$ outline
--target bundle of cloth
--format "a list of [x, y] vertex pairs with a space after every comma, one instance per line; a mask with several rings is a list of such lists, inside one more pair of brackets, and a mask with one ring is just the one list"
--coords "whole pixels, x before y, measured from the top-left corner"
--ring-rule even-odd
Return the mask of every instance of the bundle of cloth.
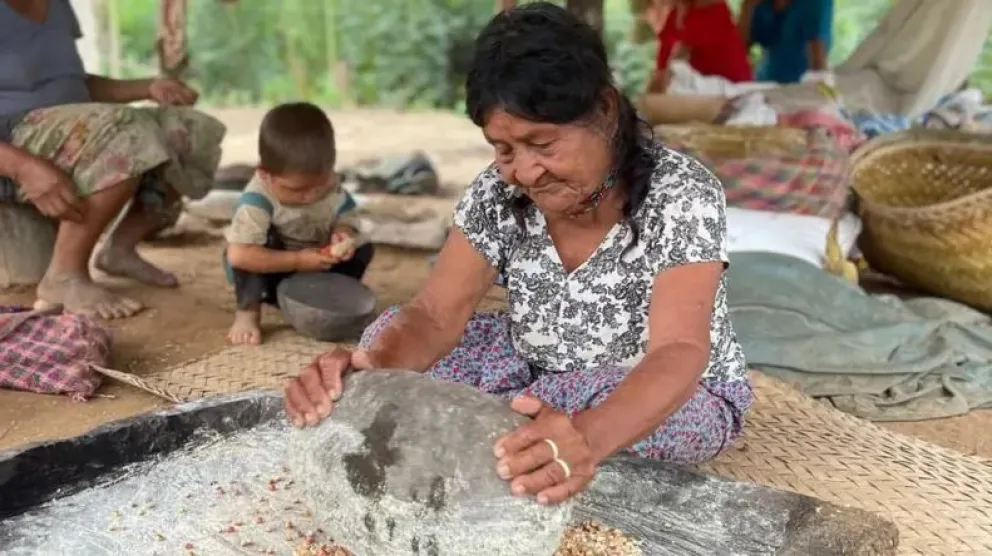
[[671, 80], [664, 95], [646, 95], [642, 102], [646, 117], [657, 123], [675, 123], [667, 119], [675, 116], [710, 122], [721, 115], [726, 125], [776, 125], [781, 115], [799, 111], [824, 110], [834, 106], [840, 116], [851, 121], [867, 137], [914, 127], [957, 129], [972, 132], [988, 132], [992, 116], [982, 101], [980, 92], [962, 86], [978, 59], [992, 24], [992, 13], [985, 0], [902, 0], [895, 3], [846, 61], [828, 71], [808, 71], [798, 83], [785, 85], [769, 82], [735, 81], [719, 75], [703, 75], [684, 61], [673, 60], [669, 65]]
[[112, 330], [95, 319], [84, 315], [63, 313], [61, 308], [33, 309], [26, 307], [0, 305], [0, 387], [36, 393], [66, 395], [74, 400], [82, 401], [92, 397], [102, 381], [102, 375], [95, 369], [107, 366], [112, 346]]
[[916, 119], [897, 114], [880, 114], [867, 111], [848, 111], [846, 116], [866, 138], [871, 138], [883, 134], [918, 128], [941, 130], [954, 130], [968, 133], [983, 134], [992, 133], [992, 105], [986, 104], [981, 91], [976, 88], [966, 88], [942, 97], [935, 106]]

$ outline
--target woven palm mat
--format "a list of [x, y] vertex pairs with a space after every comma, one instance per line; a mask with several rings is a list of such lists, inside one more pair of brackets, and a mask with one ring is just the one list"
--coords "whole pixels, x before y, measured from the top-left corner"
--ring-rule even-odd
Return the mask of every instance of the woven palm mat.
[[745, 440], [715, 460], [699, 467], [702, 471], [801, 493], [839, 504], [877, 512], [899, 526], [901, 552], [908, 554], [992, 554], [992, 460], [961, 454], [912, 437], [898, 434], [829, 407], [766, 375], [751, 373], [757, 400], [748, 418]]
[[[992, 461], [947, 450], [908, 436], [900, 435], [828, 407], [765, 375], [753, 373], [753, 382], [758, 399], [749, 416], [745, 440], [714, 461], [700, 467], [702, 471], [813, 496], [831, 502], [876, 512], [899, 525], [901, 552], [908, 554], [992, 554]], [[161, 372], [139, 376], [109, 371], [110, 376], [174, 401], [188, 401], [211, 395], [257, 389], [276, 389], [330, 345], [303, 339], [289, 331], [273, 335], [262, 346], [229, 348]]]
[[212, 395], [257, 390], [277, 390], [283, 388], [287, 379], [297, 374], [317, 355], [332, 348], [333, 344], [322, 343], [307, 339], [288, 329], [279, 331], [266, 338], [265, 342], [258, 346], [233, 346], [180, 364], [160, 371], [151, 371], [138, 375], [101, 368], [96, 369], [108, 376], [177, 403], [192, 401]]

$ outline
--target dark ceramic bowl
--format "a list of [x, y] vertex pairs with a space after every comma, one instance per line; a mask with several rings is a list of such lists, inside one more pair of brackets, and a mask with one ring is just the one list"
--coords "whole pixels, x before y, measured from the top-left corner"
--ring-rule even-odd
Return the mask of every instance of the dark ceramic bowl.
[[282, 281], [277, 290], [278, 303], [284, 317], [298, 332], [319, 341], [334, 342], [357, 340], [364, 329], [375, 317], [376, 298], [370, 289], [357, 280], [344, 275], [325, 272], [297, 273]]

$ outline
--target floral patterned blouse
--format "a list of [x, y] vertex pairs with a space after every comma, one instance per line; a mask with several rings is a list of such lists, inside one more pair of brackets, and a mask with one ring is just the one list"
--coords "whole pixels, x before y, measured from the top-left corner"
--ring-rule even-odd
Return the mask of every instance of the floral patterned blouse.
[[[477, 250], [498, 270], [507, 288], [511, 336], [518, 354], [542, 371], [567, 372], [614, 365], [633, 366], [645, 355], [648, 339], [649, 302], [654, 279], [659, 272], [688, 263], [719, 261], [727, 264], [725, 199], [721, 183], [696, 160], [655, 144], [656, 164], [649, 195], [633, 218], [639, 227], [640, 240], [624, 252], [633, 236], [627, 223], [616, 224], [589, 259], [570, 273], [566, 273], [548, 233], [543, 215], [531, 204], [526, 210], [522, 229], [512, 215], [511, 202], [521, 192], [504, 181], [494, 163], [477, 177], [456, 207], [454, 222]], [[725, 274], [717, 290], [710, 330], [711, 352], [704, 380], [733, 381], [747, 378], [744, 357], [729, 318]]]

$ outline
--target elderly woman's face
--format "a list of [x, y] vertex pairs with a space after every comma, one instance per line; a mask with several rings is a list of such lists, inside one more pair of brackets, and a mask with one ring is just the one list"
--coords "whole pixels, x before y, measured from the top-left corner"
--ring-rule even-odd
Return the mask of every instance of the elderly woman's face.
[[498, 109], [491, 115], [483, 128], [486, 139], [495, 148], [496, 162], [504, 180], [522, 190], [546, 215], [569, 215], [581, 210], [583, 201], [600, 186], [607, 177], [611, 164], [611, 149], [608, 134], [595, 125], [565, 125], [537, 123], [515, 117]]

